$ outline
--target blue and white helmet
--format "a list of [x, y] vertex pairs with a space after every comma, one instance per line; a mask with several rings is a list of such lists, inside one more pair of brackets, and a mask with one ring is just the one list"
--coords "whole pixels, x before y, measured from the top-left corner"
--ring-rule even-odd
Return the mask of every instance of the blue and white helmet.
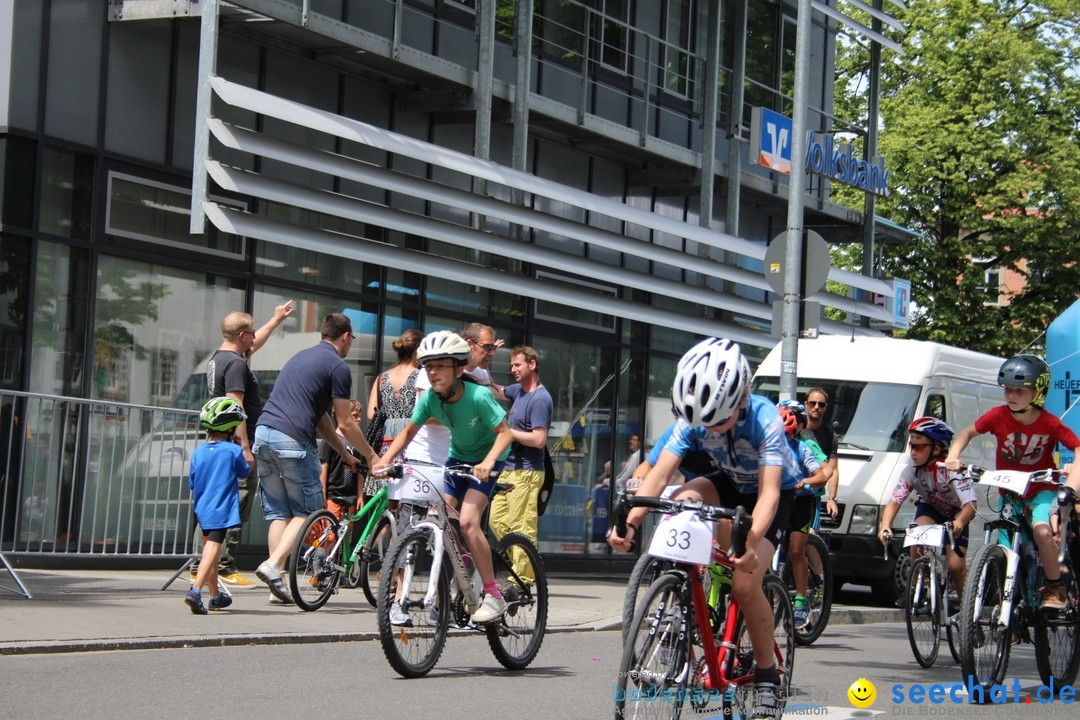
[[711, 426], [722, 424], [735, 414], [749, 386], [750, 376], [749, 366], [738, 344], [723, 338], [709, 338], [694, 346], [680, 359], [672, 389], [672, 400], [675, 413], [693, 426]]

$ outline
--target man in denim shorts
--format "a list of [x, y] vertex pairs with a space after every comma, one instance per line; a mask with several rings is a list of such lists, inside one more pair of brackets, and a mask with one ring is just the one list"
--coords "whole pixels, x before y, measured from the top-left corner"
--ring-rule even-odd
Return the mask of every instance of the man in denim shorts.
[[[343, 439], [364, 455], [372, 465], [379, 457], [366, 441], [350, 411], [352, 376], [344, 360], [354, 341], [350, 319], [336, 312], [325, 317], [322, 323], [320, 344], [297, 353], [282, 368], [258, 422], [252, 451], [258, 460], [259, 494], [265, 517], [270, 523], [268, 535], [269, 558], [258, 567], [255, 575], [269, 586], [273, 596], [282, 602], [292, 604], [293, 600], [282, 579], [282, 568], [306, 517], [324, 506], [323, 489], [320, 482], [320, 466], [316, 442], [316, 431], [342, 457], [344, 464], [356, 472], [359, 462], [345, 447]], [[332, 407], [345, 437], [336, 433], [334, 422], [327, 413]]]

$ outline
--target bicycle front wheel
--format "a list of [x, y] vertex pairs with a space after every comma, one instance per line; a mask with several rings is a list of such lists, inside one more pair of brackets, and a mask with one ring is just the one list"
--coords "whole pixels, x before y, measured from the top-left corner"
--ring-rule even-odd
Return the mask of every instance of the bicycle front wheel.
[[387, 510], [373, 529], [371, 534], [365, 539], [360, 558], [354, 565], [357, 569], [358, 580], [366, 598], [374, 608], [377, 604], [377, 592], [383, 572], [384, 562], [394, 539], [396, 535], [396, 524], [393, 514]]
[[833, 588], [831, 558], [827, 547], [823, 539], [817, 535], [809, 534], [807, 540], [804, 552], [808, 569], [807, 600], [809, 607], [809, 615], [805, 624], [795, 626], [795, 640], [797, 644], [805, 646], [813, 643], [821, 634], [827, 625], [831, 611]]
[[1077, 631], [1080, 626], [1080, 609], [1078, 605], [1078, 585], [1070, 558], [1067, 557], [1061, 568], [1061, 578], [1066, 584], [1067, 595], [1066, 606], [1063, 610], [1040, 609], [1037, 614], [1034, 642], [1037, 668], [1044, 685], [1058, 687], [1072, 685], [1080, 669], [1080, 636]]
[[341, 531], [336, 517], [329, 510], [317, 510], [305, 520], [292, 550], [289, 571], [290, 589], [298, 607], [306, 611], [314, 611], [322, 607], [336, 589], [340, 578], [343, 543], [339, 544], [337, 534]]
[[[443, 562], [444, 557], [433, 557], [433, 536], [431, 528], [417, 528], [400, 535], [391, 547], [385, 562], [386, 573], [378, 588], [377, 616], [380, 639], [384, 653], [393, 669], [405, 677], [412, 678], [424, 676], [434, 667], [444, 647], [449, 623], [449, 564]], [[431, 585], [435, 568], [439, 569], [432, 605], [425, 607], [424, 601]]]
[[616, 720], [668, 720], [679, 717], [692, 671], [689, 648], [693, 618], [688, 581], [682, 572], [671, 572], [661, 576], [650, 586], [641, 602], [625, 640], [614, 692]]
[[959, 622], [961, 672], [964, 681], [971, 675], [988, 696], [993, 685], [1000, 684], [1006, 673], [1010, 649], [1010, 625], [1000, 623], [1000, 614], [1005, 598], [1005, 580], [1006, 558], [1001, 548], [994, 544], [981, 547], [970, 564], [964, 589]]
[[624, 598], [622, 617], [623, 639], [625, 640], [634, 620], [638, 603], [642, 600], [653, 582], [663, 574], [675, 566], [669, 561], [646, 554], [641, 555], [635, 564], [630, 576]]
[[941, 629], [940, 617], [941, 589], [939, 580], [935, 590], [933, 580], [933, 558], [928, 555], [917, 559], [913, 565], [904, 603], [905, 619], [910, 646], [917, 662], [924, 668], [932, 667], [938, 655]]
[[508, 670], [521, 670], [528, 666], [536, 656], [543, 642], [546, 628], [548, 597], [546, 575], [539, 553], [529, 538], [521, 533], [511, 533], [503, 537], [493, 552], [495, 578], [507, 604], [506, 612], [498, 622], [486, 624], [485, 629], [490, 647], [497, 660]]

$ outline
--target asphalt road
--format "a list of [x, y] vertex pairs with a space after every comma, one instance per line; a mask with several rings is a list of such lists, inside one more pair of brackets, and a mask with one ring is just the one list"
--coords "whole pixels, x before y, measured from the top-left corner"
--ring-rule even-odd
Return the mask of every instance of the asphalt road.
[[[187, 718], [191, 717], [294, 718], [302, 716], [449, 720], [558, 718], [564, 720], [613, 717], [612, 686], [621, 652], [619, 631], [549, 634], [534, 665], [521, 673], [504, 672], [496, 662], [482, 636], [451, 637], [436, 669], [422, 680], [401, 680], [387, 665], [378, 642], [145, 650], [0, 657], [0, 716], [10, 718], [74, 716], [86, 718]], [[795, 670], [796, 692], [784, 717], [836, 720], [877, 717], [1012, 717], [1029, 711], [1039, 718], [1076, 717], [1074, 706], [1061, 703], [1040, 704], [1033, 694], [1040, 685], [1030, 644], [1015, 647], [1007, 678], [1009, 704], [976, 706], [954, 703], [946, 693], [961, 678], [944, 645], [936, 667], [925, 671], [913, 662], [902, 623], [831, 627], [814, 647], [797, 650]], [[847, 695], [849, 685], [862, 677], [876, 685], [876, 701], [866, 710], [854, 709]], [[943, 702], [912, 703], [908, 697], [914, 684], [945, 686]], [[896, 691], [905, 695], [902, 704], [892, 701]], [[1012, 702], [1017, 687], [1021, 703]]]

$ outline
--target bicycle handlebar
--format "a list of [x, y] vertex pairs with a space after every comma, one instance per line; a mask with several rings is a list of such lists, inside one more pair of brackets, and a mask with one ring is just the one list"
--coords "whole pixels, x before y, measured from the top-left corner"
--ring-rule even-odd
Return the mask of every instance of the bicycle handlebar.
[[[615, 515], [615, 526], [620, 536], [625, 537], [626, 531], [626, 520], [630, 507], [644, 507], [660, 510], [668, 514], [672, 514], [687, 511], [695, 512], [701, 518], [711, 521], [726, 519], [732, 521], [731, 547], [729, 553], [733, 557], [738, 557], [744, 554], [746, 549], [746, 541], [752, 522], [752, 518], [741, 505], [733, 509], [705, 504], [699, 500], [677, 500], [659, 497], [650, 497], [628, 496], [620, 490]], [[636, 546], [636, 536], [632, 548]]]
[[[1060, 468], [1049, 468], [1035, 471], [1028, 473], [1029, 482], [1035, 482], [1063, 484], [1063, 479], [1065, 474]], [[967, 464], [969, 465], [961, 465], [958, 471], [962, 473], [974, 482], [979, 482], [982, 477], [988, 470], [980, 466]]]

